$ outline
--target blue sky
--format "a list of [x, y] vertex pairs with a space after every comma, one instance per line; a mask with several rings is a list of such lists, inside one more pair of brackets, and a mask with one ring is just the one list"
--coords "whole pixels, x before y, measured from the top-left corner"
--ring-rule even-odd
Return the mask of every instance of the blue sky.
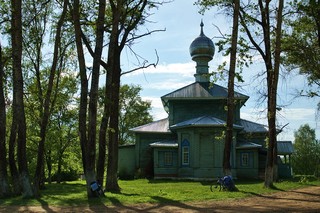
[[[200, 23], [202, 18], [205, 25], [204, 30], [205, 35], [212, 39], [214, 43], [218, 41], [219, 31], [214, 25], [217, 25], [223, 33], [230, 33], [231, 27], [231, 20], [213, 10], [206, 12], [204, 16], [199, 14], [197, 6], [194, 6], [192, 0], [176, 0], [161, 7], [149, 18], [154, 22], [140, 28], [142, 32], [145, 30], [167, 29], [165, 32], [159, 32], [143, 38], [136, 43], [132, 48], [151, 63], [156, 61], [155, 49], [159, 56], [159, 65], [155, 68], [149, 68], [122, 76], [122, 83], [141, 85], [143, 89], [141, 96], [146, 100], [152, 101], [152, 114], [155, 120], [167, 117], [166, 113], [163, 109], [160, 97], [168, 93], [194, 82], [195, 64], [191, 59], [189, 52], [189, 47], [191, 43], [200, 33]], [[293, 73], [289, 76], [285, 75], [280, 76], [278, 103], [284, 106], [278, 116], [278, 124], [282, 126], [289, 123], [282, 133], [278, 135], [278, 140], [293, 140], [295, 131], [302, 125], [308, 123], [311, 127], [316, 129], [316, 133], [318, 140], [320, 137], [320, 128], [316, 120], [316, 106], [320, 99], [294, 98], [299, 90], [306, 88], [306, 79], [302, 76]], [[254, 65], [249, 68], [244, 70], [243, 75], [245, 82], [236, 90], [250, 97], [246, 104], [241, 110], [241, 117], [259, 123], [266, 124], [265, 104], [259, 104], [259, 93], [263, 90], [266, 80], [256, 75], [263, 72], [264, 65], [258, 55], [254, 61]], [[124, 50], [122, 57], [122, 67], [123, 71], [132, 69], [137, 63], [132, 55], [128, 50]], [[216, 52], [214, 58], [209, 64], [211, 72], [216, 70], [218, 65], [224, 61], [229, 59]], [[227, 80], [221, 81], [215, 83], [226, 87]]]

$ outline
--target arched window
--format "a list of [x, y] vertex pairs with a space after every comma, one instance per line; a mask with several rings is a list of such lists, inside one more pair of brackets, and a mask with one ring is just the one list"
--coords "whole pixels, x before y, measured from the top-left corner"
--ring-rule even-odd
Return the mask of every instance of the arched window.
[[190, 163], [190, 144], [188, 140], [186, 139], [184, 139], [181, 144], [181, 161], [183, 166], [188, 166]]

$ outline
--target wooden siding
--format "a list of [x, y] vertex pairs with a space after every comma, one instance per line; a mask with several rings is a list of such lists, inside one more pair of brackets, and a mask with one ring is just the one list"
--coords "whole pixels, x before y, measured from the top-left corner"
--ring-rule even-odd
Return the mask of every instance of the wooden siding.
[[[237, 164], [237, 177], [240, 178], [257, 178], [259, 174], [259, 167], [258, 150], [237, 150], [236, 160]], [[241, 159], [243, 154], [247, 154], [249, 158], [248, 157], [248, 162], [247, 164], [243, 164], [242, 159]]]
[[226, 112], [224, 109], [224, 101], [216, 100], [212, 100], [214, 101], [200, 101], [196, 102], [186, 101], [175, 101], [173, 102], [175, 103], [170, 105], [169, 114], [169, 126], [173, 125], [177, 123], [191, 119], [197, 117], [205, 115], [209, 115], [213, 116], [222, 120], [226, 120]]
[[119, 147], [118, 169], [120, 179], [121, 178], [133, 178], [136, 169], [135, 162], [135, 146], [133, 145], [131, 146], [127, 146]]
[[146, 176], [153, 175], [153, 150], [150, 146], [150, 144], [158, 141], [165, 140], [171, 140], [175, 137], [174, 136], [173, 134], [160, 134], [162, 133], [154, 134], [151, 133], [147, 134], [140, 134], [136, 133], [136, 140], [135, 153], [137, 157], [136, 160], [136, 168], [141, 170]]
[[[154, 177], [177, 177], [178, 161], [178, 149], [162, 148], [154, 148], [153, 154], [154, 156]], [[165, 154], [166, 152], [170, 152], [172, 155], [172, 164], [166, 164], [165, 161]]]

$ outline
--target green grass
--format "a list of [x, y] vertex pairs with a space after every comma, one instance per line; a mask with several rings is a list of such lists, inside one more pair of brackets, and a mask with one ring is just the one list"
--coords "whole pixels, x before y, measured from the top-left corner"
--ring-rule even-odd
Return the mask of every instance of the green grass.
[[275, 184], [275, 189], [267, 189], [263, 188], [263, 182], [259, 181], [235, 181], [236, 185], [239, 190], [238, 192], [219, 192], [218, 188], [211, 192], [210, 189], [211, 182], [182, 181], [166, 180], [157, 180], [137, 179], [139, 180], [125, 181], [118, 181], [121, 188], [121, 193], [105, 193], [106, 197], [99, 198], [88, 201], [86, 197], [85, 181], [80, 181], [70, 182], [59, 184], [50, 184], [46, 185], [46, 189], [42, 191], [42, 195], [40, 199], [22, 199], [21, 197], [17, 197], [5, 199], [0, 199], [0, 205], [16, 205], [20, 206], [31, 205], [38, 206], [36, 205], [69, 206], [94, 205], [101, 204], [101, 201], [105, 205], [128, 205], [136, 203], [168, 203], [187, 202], [211, 200], [217, 200], [239, 198], [256, 195], [270, 193], [297, 188], [312, 185], [320, 185], [320, 180], [302, 183], [297, 181], [283, 181]]

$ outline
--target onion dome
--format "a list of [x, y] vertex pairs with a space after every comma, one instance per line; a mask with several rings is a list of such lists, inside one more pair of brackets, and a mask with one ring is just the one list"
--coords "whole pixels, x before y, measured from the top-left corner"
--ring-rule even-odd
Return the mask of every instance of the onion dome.
[[201, 20], [200, 28], [201, 26], [201, 31], [199, 36], [195, 39], [193, 41], [191, 44], [189, 49], [192, 60], [196, 61], [197, 63], [197, 58], [201, 57], [203, 61], [206, 57], [208, 62], [209, 61], [212, 60], [215, 50], [214, 44], [213, 43], [211, 39], [206, 36], [205, 35], [203, 32], [203, 27], [204, 25], [202, 21]]
[[204, 35], [203, 30], [204, 23], [201, 20], [200, 28], [201, 26], [201, 31], [199, 36], [195, 39], [194, 39], [189, 48], [190, 54], [192, 58], [192, 60], [196, 62], [196, 73], [194, 74], [196, 82], [208, 82], [210, 81], [209, 68], [208, 63], [213, 57], [215, 50], [214, 44], [213, 43], [211, 39]]

